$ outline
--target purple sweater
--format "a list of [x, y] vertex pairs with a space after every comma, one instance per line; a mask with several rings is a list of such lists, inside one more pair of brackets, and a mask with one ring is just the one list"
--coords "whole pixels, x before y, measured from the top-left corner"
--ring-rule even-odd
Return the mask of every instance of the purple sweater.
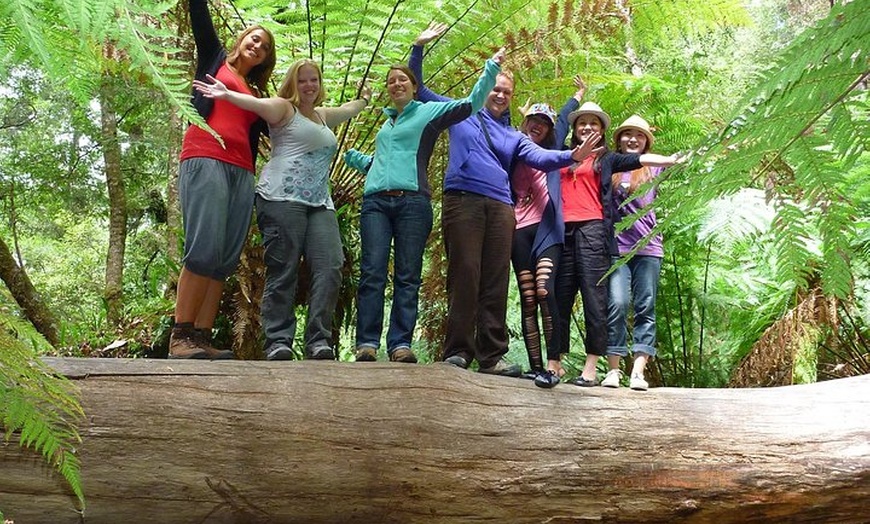
[[[512, 206], [513, 202], [508, 174], [517, 161], [522, 161], [539, 170], [547, 172], [572, 164], [571, 151], [550, 151], [536, 145], [527, 136], [510, 127], [510, 115], [507, 111], [496, 119], [485, 107], [476, 114], [449, 127], [449, 159], [444, 181], [444, 191], [459, 190], [482, 195]], [[423, 46], [413, 46], [408, 65], [419, 81], [418, 99], [422, 102], [451, 100], [429, 90], [422, 82]], [[489, 144], [482, 126], [486, 127], [495, 150]]]
[[[645, 194], [629, 199], [628, 190], [630, 179], [630, 172], [621, 173], [621, 183], [613, 192], [613, 217], [618, 221], [639, 211], [644, 208], [649, 208], [656, 198], [656, 192], [654, 188]], [[624, 255], [630, 252], [643, 238], [651, 233], [657, 223], [655, 210], [650, 207], [649, 212], [633, 223], [631, 227], [617, 234], [617, 242], [620, 255]], [[652, 256], [662, 258], [664, 254], [662, 234], [658, 233], [652, 238], [648, 244], [638, 251], [637, 255]], [[653, 177], [658, 177], [663, 168], [650, 168]]]

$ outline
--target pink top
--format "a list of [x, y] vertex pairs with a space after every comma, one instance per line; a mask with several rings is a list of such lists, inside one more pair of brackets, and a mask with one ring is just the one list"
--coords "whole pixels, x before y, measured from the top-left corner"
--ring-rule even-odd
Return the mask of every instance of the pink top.
[[546, 181], [546, 172], [535, 169], [524, 163], [521, 163], [515, 168], [511, 183], [516, 200], [515, 206], [516, 224], [517, 229], [540, 223], [546, 206], [549, 201], [549, 196]]

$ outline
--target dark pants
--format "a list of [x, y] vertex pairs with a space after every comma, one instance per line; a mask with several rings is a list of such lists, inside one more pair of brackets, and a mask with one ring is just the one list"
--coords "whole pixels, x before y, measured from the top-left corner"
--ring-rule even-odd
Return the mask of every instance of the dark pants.
[[549, 247], [535, 259], [532, 250], [539, 224], [535, 224], [515, 230], [511, 259], [519, 288], [522, 318], [522, 330], [531, 368], [535, 370], [544, 370], [541, 347], [541, 326], [543, 330], [548, 360], [560, 360], [559, 350], [553, 342], [554, 328], [558, 323], [558, 310], [555, 291], [556, 276], [563, 246], [557, 244]]
[[506, 327], [506, 313], [510, 266], [511, 244], [516, 222], [512, 206], [474, 193], [450, 191], [443, 196], [442, 218], [443, 238], [448, 261], [447, 279], [448, 305], [447, 331], [443, 357], [460, 356], [469, 363], [475, 358], [481, 367], [492, 367], [508, 352], [508, 339]]
[[292, 347], [295, 335], [297, 321], [295, 309], [295, 301], [300, 262], [303, 255], [311, 273], [308, 311], [304, 342], [307, 350], [321, 346], [331, 346], [332, 323], [341, 283], [341, 270], [344, 259], [338, 223], [334, 211], [323, 207], [314, 207], [295, 202], [269, 201], [257, 195], [256, 202], [257, 218], [265, 249], [266, 278], [261, 309], [261, 315], [265, 338], [265, 350], [277, 342]]
[[569, 352], [571, 315], [578, 289], [582, 297], [586, 335], [585, 340], [586, 353], [601, 356], [606, 354], [608, 342], [608, 283], [604, 276], [610, 268], [610, 256], [608, 252], [607, 233], [603, 220], [592, 220], [583, 222], [566, 224], [566, 232], [565, 241], [556, 281], [556, 294], [558, 306], [559, 328], [555, 337], [561, 354]]

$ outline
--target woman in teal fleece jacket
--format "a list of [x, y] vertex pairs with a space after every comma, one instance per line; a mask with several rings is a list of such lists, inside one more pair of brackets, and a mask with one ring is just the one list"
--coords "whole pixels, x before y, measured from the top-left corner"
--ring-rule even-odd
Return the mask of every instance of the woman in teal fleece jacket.
[[384, 300], [391, 244], [394, 250], [393, 298], [387, 338], [387, 352], [391, 361], [415, 363], [417, 359], [411, 348], [418, 310], [418, 300], [424, 248], [432, 226], [431, 192], [427, 177], [428, 164], [438, 135], [449, 126], [467, 118], [482, 108], [488, 93], [493, 88], [504, 54], [502, 48], [488, 62], [468, 98], [452, 101], [423, 103], [417, 100], [418, 80], [405, 65], [390, 67], [387, 79], [387, 89], [393, 106], [383, 109], [388, 119], [376, 136], [374, 156], [351, 150], [345, 154], [345, 161], [349, 166], [367, 174], [360, 217], [361, 255], [357, 310], [356, 361], [374, 361], [379, 347], [383, 324]]

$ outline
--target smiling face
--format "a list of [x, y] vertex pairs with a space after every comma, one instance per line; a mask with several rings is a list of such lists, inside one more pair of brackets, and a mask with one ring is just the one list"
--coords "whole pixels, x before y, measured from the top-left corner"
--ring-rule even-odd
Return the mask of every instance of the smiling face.
[[641, 131], [633, 129], [626, 129], [620, 133], [617, 139], [617, 146], [620, 152], [625, 153], [643, 153], [646, 151], [648, 140], [647, 136]]
[[321, 90], [321, 78], [319, 70], [311, 64], [305, 64], [300, 67], [298, 71], [298, 75], [296, 80], [298, 96], [301, 104], [311, 105], [315, 105], [318, 101]]
[[511, 102], [514, 90], [514, 83], [512, 79], [503, 74], [498, 74], [495, 86], [488, 95], [484, 106], [496, 117], [500, 117], [509, 107]]
[[400, 109], [405, 107], [416, 95], [416, 83], [412, 76], [407, 71], [397, 68], [391, 68], [388, 74], [387, 81], [387, 90], [393, 104]]
[[272, 49], [272, 40], [265, 30], [259, 28], [255, 28], [243, 35], [239, 44], [239, 58], [247, 65], [249, 69], [261, 64], [267, 59]]
[[540, 145], [546, 141], [553, 128], [550, 122], [546, 117], [539, 115], [529, 115], [524, 120], [521, 126], [521, 131], [528, 135], [529, 137], [535, 144]]
[[574, 135], [581, 143], [584, 142], [589, 135], [594, 132], [602, 133], [603, 127], [602, 123], [597, 116], [590, 114], [581, 114], [576, 118], [574, 125]]

